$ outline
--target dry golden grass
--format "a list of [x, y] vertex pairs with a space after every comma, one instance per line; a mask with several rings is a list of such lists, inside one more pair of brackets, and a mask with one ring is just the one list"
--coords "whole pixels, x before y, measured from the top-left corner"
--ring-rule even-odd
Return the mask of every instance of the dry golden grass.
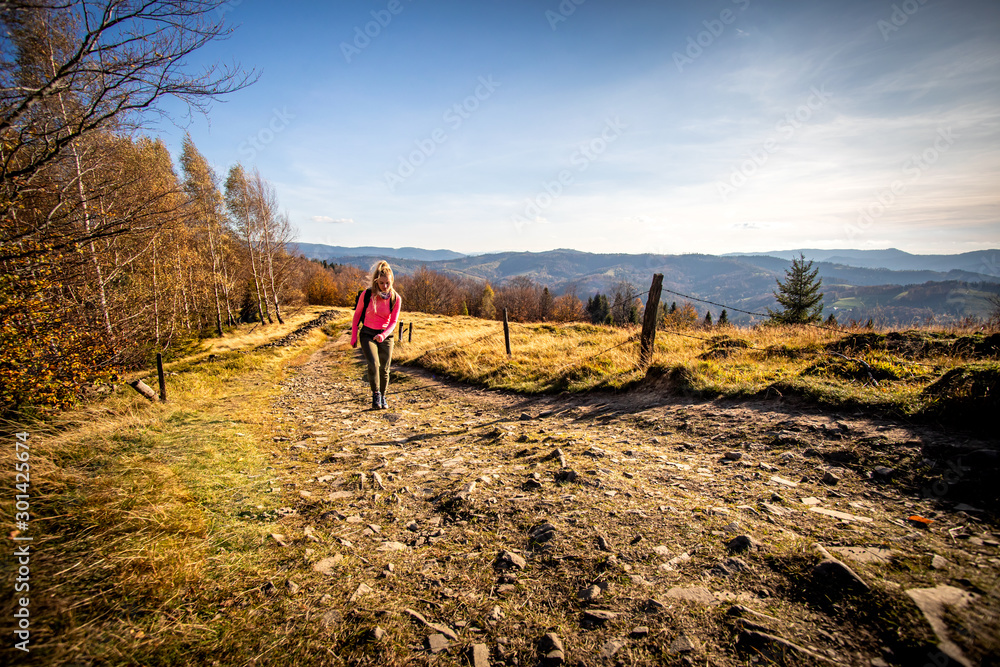
[[[820, 402], [841, 405], [869, 406], [911, 415], [929, 404], [924, 389], [950, 370], [977, 363], [978, 355], [960, 341], [984, 341], [985, 335], [973, 328], [919, 329], [903, 334], [867, 329], [849, 330], [802, 326], [718, 327], [657, 333], [653, 362], [649, 371], [639, 367], [639, 328], [623, 329], [585, 324], [510, 324], [511, 356], [506, 356], [502, 323], [467, 317], [444, 317], [414, 313], [403, 318], [414, 323], [413, 340], [398, 345], [395, 358], [400, 363], [417, 365], [453, 379], [492, 388], [528, 393], [630, 388], [655, 378], [677, 390], [706, 396], [801, 395]], [[851, 340], [883, 339], [887, 336], [910, 336], [910, 348], [871, 348]], [[918, 355], [911, 348], [916, 344], [923, 345]], [[985, 363], [990, 374], [995, 361]]]
[[[273, 409], [286, 373], [327, 339], [316, 330], [289, 348], [248, 351], [289, 332], [321, 311], [312, 308], [289, 317], [286, 326], [240, 331], [213, 342], [206, 351], [168, 365], [168, 404], [150, 404], [125, 386], [109, 397], [65, 413], [46, 423], [3, 425], [7, 433], [26, 428], [31, 434], [31, 534], [35, 537], [31, 567], [32, 657], [46, 664], [79, 664], [82, 655], [95, 664], [235, 664], [301, 662], [302, 655], [337, 663], [314, 626], [293, 626], [286, 618], [322, 614], [290, 596], [262, 591], [261, 582], [272, 582], [279, 594], [290, 574], [304, 565], [282, 550], [262, 549], [279, 526], [283, 465], [272, 437], [283, 430]], [[831, 401], [883, 404], [906, 410], [925, 387], [951, 370], [984, 366], [966, 352], [949, 351], [908, 359], [891, 351], [848, 350], [846, 354], [901, 377], [873, 384], [851, 376], [849, 366], [818, 367], [816, 362], [838, 360], [824, 351], [846, 334], [812, 329], [728, 329], [658, 335], [653, 374], [667, 379], [673, 389], [719, 395], [744, 395], [789, 390]], [[415, 323], [413, 341], [399, 341], [396, 358], [466, 382], [528, 393], [623, 388], [643, 381], [647, 371], [637, 368], [638, 346], [631, 331], [585, 325], [511, 324], [513, 356], [507, 359], [500, 322], [407, 313], [404, 320]], [[370, 653], [370, 664], [407, 664], [408, 647], [388, 646], [384, 655]], [[4, 487], [14, 489], [13, 446], [0, 451]], [[380, 619], [395, 636], [412, 636], [405, 619]], [[325, 330], [336, 336], [350, 326], [347, 310]], [[456, 559], [478, 550], [488, 559], [486, 546], [469, 545], [452, 554]], [[0, 520], [12, 526], [12, 503], [1, 503]], [[0, 612], [10, 619], [14, 601], [9, 594], [0, 605]], [[13, 591], [14, 571], [4, 570], [0, 585]], [[7, 644], [0, 652], [6, 662], [22, 657]], [[746, 347], [725, 347], [722, 336], [745, 340]], [[478, 538], [487, 546], [494, 537], [485, 532]], [[599, 497], [609, 513], [615, 503]]]
[[[313, 348], [326, 338], [317, 329], [293, 347], [255, 352], [223, 352], [228, 347], [256, 346], [287, 333], [316, 314], [305, 310], [288, 317], [286, 325], [270, 327], [265, 337], [255, 331], [233, 333], [214, 343], [216, 357], [209, 361], [205, 353], [168, 365], [168, 403], [149, 403], [125, 385], [101, 401], [70, 410], [45, 423], [3, 424], [4, 432], [30, 432], [31, 520], [27, 534], [34, 537], [31, 567], [31, 654], [49, 664], [75, 664], [81, 654], [100, 664], [160, 664], [205, 663], [227, 641], [247, 653], [243, 663], [267, 649], [245, 638], [245, 629], [261, 621], [256, 610], [238, 603], [249, 582], [269, 578], [281, 565], [259, 553], [270, 523], [276, 520], [277, 499], [264, 472], [270, 467], [273, 450], [269, 439], [275, 428], [271, 408], [286, 367], [305, 349]], [[0, 458], [5, 486], [13, 489], [13, 447], [5, 447]], [[13, 612], [13, 596], [6, 596], [1, 606], [8, 618]], [[12, 526], [11, 508], [4, 502], [0, 519]], [[14, 572], [4, 571], [2, 583], [12, 591]], [[11, 661], [21, 653], [8, 644], [2, 654]]]

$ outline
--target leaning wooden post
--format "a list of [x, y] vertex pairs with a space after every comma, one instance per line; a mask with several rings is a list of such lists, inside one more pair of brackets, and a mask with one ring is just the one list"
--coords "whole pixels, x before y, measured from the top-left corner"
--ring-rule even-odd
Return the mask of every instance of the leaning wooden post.
[[663, 274], [654, 274], [646, 305], [641, 336], [640, 353], [640, 367], [646, 367], [651, 365], [654, 346], [659, 302], [661, 294]]
[[143, 396], [152, 402], [156, 402], [156, 394], [153, 389], [148, 386], [141, 380], [136, 380], [128, 383], [130, 386]]
[[506, 353], [509, 358], [511, 355], [510, 339], [508, 317], [508, 313], [507, 308], [503, 308], [503, 325], [505, 340]]
[[413, 328], [413, 324], [412, 320], [409, 324], [408, 334], [408, 338], [407, 342], [412, 342]]
[[160, 397], [160, 402], [166, 402], [167, 398], [165, 381], [164, 370], [163, 372], [162, 354], [157, 351], [156, 357], [156, 361], [158, 377]]

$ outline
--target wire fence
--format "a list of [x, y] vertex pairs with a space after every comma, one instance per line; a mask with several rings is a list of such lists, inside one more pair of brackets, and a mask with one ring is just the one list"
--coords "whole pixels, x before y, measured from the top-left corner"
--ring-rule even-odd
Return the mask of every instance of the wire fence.
[[[875, 376], [875, 370], [869, 362], [859, 358], [849, 356], [840, 351], [825, 349], [802, 349], [794, 351], [796, 355], [819, 357], [832, 357], [856, 363], [868, 377], [866, 384], [880, 386]], [[662, 293], [670, 294], [691, 301], [707, 304], [730, 311], [744, 314], [770, 321], [774, 319], [773, 314], [753, 311], [661, 287]], [[556, 369], [556, 377], [571, 368], [591, 363], [602, 356], [633, 343], [641, 343], [641, 332], [628, 336], [625, 340], [582, 358], [570, 362]], [[420, 351], [420, 357], [459, 346], [477, 346], [498, 338], [500, 331], [490, 330], [471, 340], [464, 339]], [[726, 348], [726, 340], [716, 335], [711, 337], [685, 331], [657, 326], [655, 330], [662, 334], [698, 340], [713, 345], [718, 349]], [[727, 349], [751, 350], [767, 354], [780, 354], [789, 352], [773, 346], [759, 347], [741, 339], [741, 344]], [[806, 327], [839, 334], [845, 334], [845, 328], [810, 322], [798, 323]], [[893, 362], [931, 368], [935, 368], [935, 364], [926, 364], [910, 359], [894, 358]], [[654, 290], [652, 289], [629, 295], [628, 302], [650, 295]], [[510, 343], [509, 332], [504, 328], [506, 348], [510, 355]], [[640, 357], [637, 368], [644, 363]], [[412, 338], [413, 326], [411, 321], [410, 334]], [[652, 306], [659, 309], [659, 302]], [[496, 346], [501, 344], [497, 339]]]

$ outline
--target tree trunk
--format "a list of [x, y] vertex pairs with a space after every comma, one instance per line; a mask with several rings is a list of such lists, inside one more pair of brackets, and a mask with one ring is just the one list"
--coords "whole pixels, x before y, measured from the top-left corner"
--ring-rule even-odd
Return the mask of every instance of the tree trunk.
[[154, 337], [157, 347], [162, 347], [161, 342], [160, 320], [159, 309], [159, 293], [157, 265], [156, 238], [154, 234], [152, 246], [152, 283], [154, 318]]
[[215, 247], [213, 228], [215, 224], [215, 220], [209, 219], [208, 224], [209, 247], [212, 260], [212, 282], [216, 321], [216, 334], [221, 337], [223, 333], [222, 320], [219, 291], [218, 259]]

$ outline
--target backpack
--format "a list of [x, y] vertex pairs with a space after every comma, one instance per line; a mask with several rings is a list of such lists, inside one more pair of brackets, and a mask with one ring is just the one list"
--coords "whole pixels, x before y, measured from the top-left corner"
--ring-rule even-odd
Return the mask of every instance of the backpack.
[[[364, 301], [361, 318], [358, 326], [364, 326], [364, 318], [371, 301], [371, 288], [366, 288], [366, 289], [359, 291], [356, 298], [356, 303], [360, 300], [363, 294]], [[395, 292], [392, 292], [390, 299], [390, 314], [395, 306]]]

